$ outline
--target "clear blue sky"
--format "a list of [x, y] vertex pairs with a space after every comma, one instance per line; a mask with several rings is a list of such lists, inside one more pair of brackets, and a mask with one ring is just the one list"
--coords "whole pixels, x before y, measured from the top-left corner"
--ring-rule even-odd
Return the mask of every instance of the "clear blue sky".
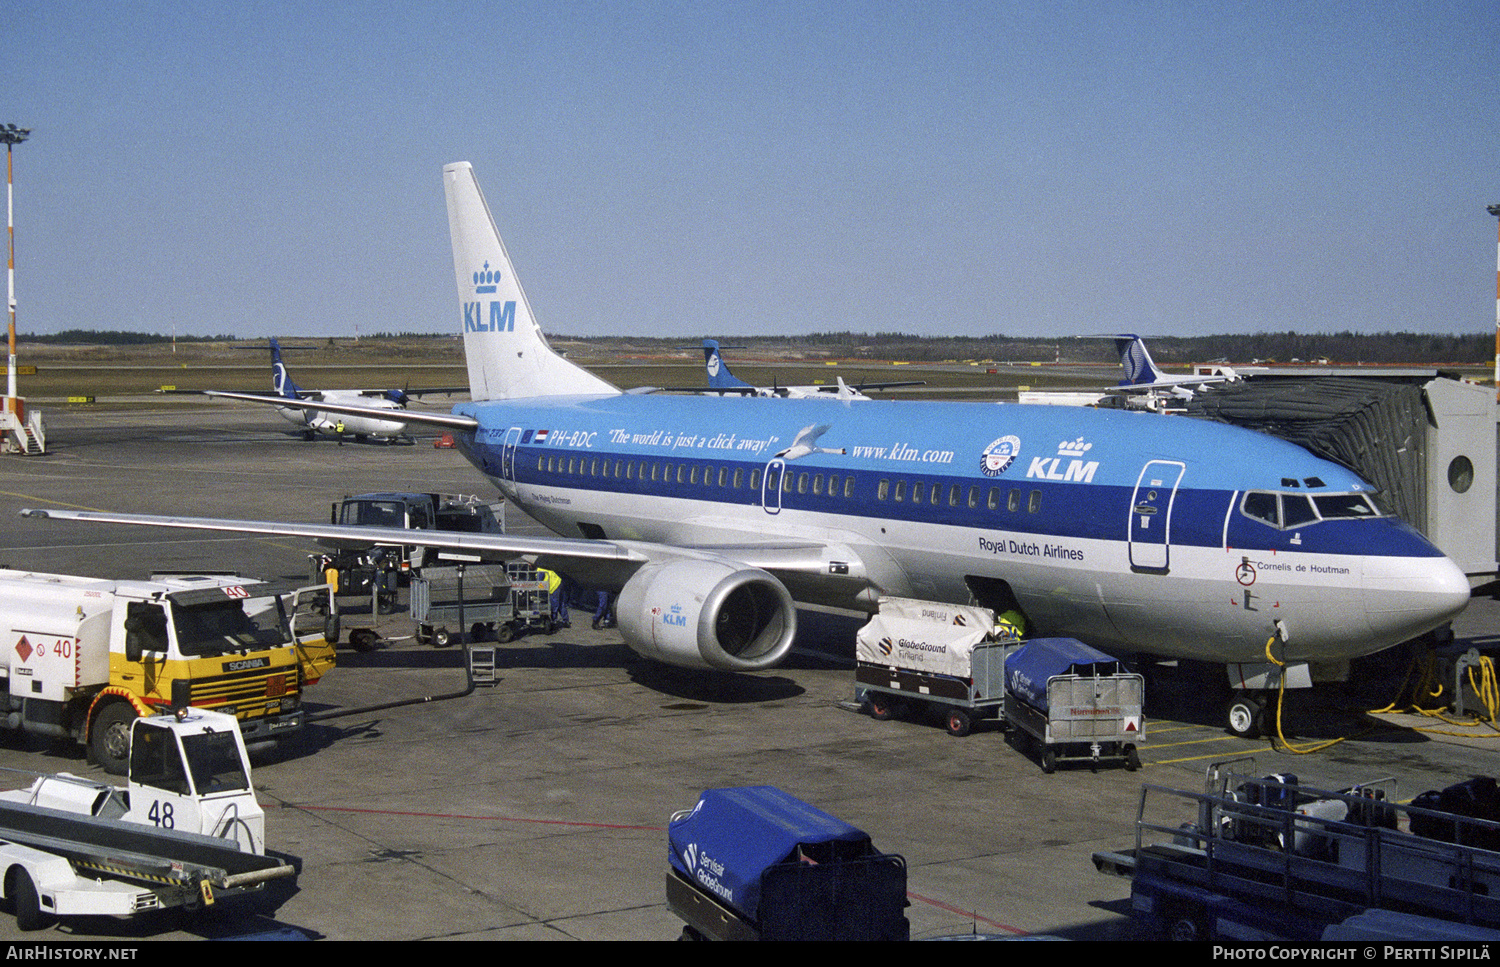
[[0, 120], [35, 129], [16, 151], [19, 324], [22, 332], [90, 328], [261, 336], [457, 330], [460, 320], [439, 173], [444, 162], [471, 160], [544, 328], [563, 334], [764, 335], [838, 330], [1047, 336], [1124, 330], [1177, 335], [1260, 330], [1483, 332], [1493, 325], [1497, 227], [1484, 205], [1500, 202], [1500, 2], [845, 2], [331, 3], [0, 0]]

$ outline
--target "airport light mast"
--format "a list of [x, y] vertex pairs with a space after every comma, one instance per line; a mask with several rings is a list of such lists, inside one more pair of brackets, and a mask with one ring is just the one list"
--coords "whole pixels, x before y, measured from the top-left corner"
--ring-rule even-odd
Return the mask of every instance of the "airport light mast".
[[[1495, 361], [1496, 369], [1495, 373], [1497, 401], [1500, 401], [1500, 248], [1497, 248], [1497, 279], [1496, 324], [1496, 354]], [[1488, 205], [1487, 210], [1490, 215], [1500, 218], [1500, 205]]]
[[[17, 398], [16, 330], [16, 303], [14, 277], [13, 180], [12, 171], [12, 155], [14, 146], [25, 141], [31, 132], [12, 123], [0, 125], [0, 141], [6, 145], [7, 155], [7, 224], [8, 246], [8, 309], [9, 313], [7, 387], [5, 411], [19, 417]], [[1496, 362], [1500, 365], [1500, 354]]]

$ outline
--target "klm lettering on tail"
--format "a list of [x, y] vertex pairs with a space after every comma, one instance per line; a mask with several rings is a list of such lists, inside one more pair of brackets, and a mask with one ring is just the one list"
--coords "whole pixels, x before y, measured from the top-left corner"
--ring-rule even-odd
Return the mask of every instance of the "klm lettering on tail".
[[477, 302], [465, 302], [463, 308], [465, 332], [514, 332], [516, 303], [512, 300], [502, 303], [498, 301], [489, 302], [488, 318], [484, 318], [483, 303]]

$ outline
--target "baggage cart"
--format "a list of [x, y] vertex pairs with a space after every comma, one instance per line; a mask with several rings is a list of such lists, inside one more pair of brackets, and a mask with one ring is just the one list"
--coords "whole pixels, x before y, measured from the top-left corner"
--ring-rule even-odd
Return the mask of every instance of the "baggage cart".
[[347, 634], [350, 645], [359, 651], [374, 650], [380, 637], [376, 629], [383, 615], [394, 613], [398, 606], [398, 564], [389, 547], [368, 549], [346, 549], [319, 552], [308, 556], [312, 580], [329, 583], [341, 618], [340, 629]]
[[416, 638], [419, 643], [445, 647], [452, 643], [454, 634], [467, 626], [471, 632], [471, 640], [477, 640], [487, 633], [494, 633], [500, 641], [511, 641], [510, 628], [515, 617], [512, 601], [512, 586], [507, 568], [502, 565], [469, 565], [460, 567], [425, 567], [412, 579], [410, 605], [412, 619], [417, 625]]
[[1127, 769], [1136, 770], [1140, 764], [1137, 748], [1144, 740], [1144, 678], [1139, 674], [1126, 671], [1121, 662], [1073, 638], [1032, 639], [1007, 657], [1004, 708], [1006, 722], [1017, 729], [1017, 735], [1036, 747], [1044, 773], [1053, 773], [1059, 760], [1088, 760], [1095, 769], [1103, 757], [1122, 759]]
[[497, 635], [502, 642], [510, 640], [528, 631], [539, 631], [551, 635], [556, 628], [551, 616], [550, 596], [547, 579], [536, 566], [523, 562], [513, 562], [506, 566], [510, 582], [512, 618], [508, 625], [497, 630]]
[[[1371, 940], [1492, 941], [1500, 936], [1500, 854], [1491, 849], [1500, 835], [1500, 822], [1473, 814], [1473, 780], [1401, 802], [1394, 778], [1379, 779], [1332, 792], [1300, 784], [1294, 775], [1280, 774], [1256, 778], [1238, 772], [1254, 759], [1209, 765], [1202, 790], [1143, 785], [1139, 801], [1133, 847], [1094, 853], [1097, 870], [1131, 878], [1131, 913], [1163, 939], [1259, 941]], [[1422, 806], [1443, 799], [1459, 813]]]
[[917, 708], [937, 712], [950, 735], [966, 736], [980, 720], [1001, 717], [1004, 696], [1005, 658], [1021, 644], [1016, 640], [988, 641], [995, 623], [994, 613], [988, 609], [901, 598], [881, 598], [879, 612], [858, 632], [856, 644], [856, 686], [871, 717], [883, 721]]
[[669, 860], [666, 883], [668, 909], [686, 922], [682, 939], [753, 940], [908, 940], [905, 860], [898, 855], [878, 853], [866, 833], [769, 785], [706, 790], [695, 807], [672, 815], [668, 828]]

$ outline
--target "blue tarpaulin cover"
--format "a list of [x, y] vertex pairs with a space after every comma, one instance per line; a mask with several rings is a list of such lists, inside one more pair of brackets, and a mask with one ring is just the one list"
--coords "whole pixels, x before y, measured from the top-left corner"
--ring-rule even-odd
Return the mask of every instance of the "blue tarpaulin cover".
[[1047, 682], [1051, 677], [1059, 675], [1114, 675], [1124, 671], [1118, 660], [1073, 638], [1045, 638], [1031, 640], [1006, 658], [1005, 678], [1007, 690], [1030, 706], [1047, 711]]
[[761, 878], [766, 869], [779, 863], [796, 861], [800, 846], [840, 841], [868, 843], [868, 834], [770, 785], [705, 790], [693, 810], [668, 824], [670, 864], [697, 886], [753, 920], [758, 918]]

